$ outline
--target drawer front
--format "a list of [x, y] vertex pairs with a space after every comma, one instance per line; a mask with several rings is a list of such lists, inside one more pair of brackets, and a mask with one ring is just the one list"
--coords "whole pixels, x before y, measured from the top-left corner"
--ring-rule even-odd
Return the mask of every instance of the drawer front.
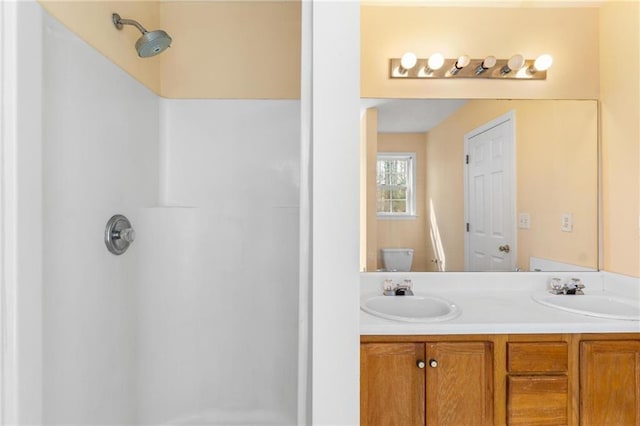
[[512, 425], [566, 425], [568, 420], [567, 416], [568, 408], [568, 382], [566, 376], [510, 376], [508, 380], [508, 387], [507, 424]]
[[567, 371], [568, 367], [568, 350], [566, 342], [508, 342], [507, 366], [509, 373], [546, 373], [553, 372], [562, 373]]

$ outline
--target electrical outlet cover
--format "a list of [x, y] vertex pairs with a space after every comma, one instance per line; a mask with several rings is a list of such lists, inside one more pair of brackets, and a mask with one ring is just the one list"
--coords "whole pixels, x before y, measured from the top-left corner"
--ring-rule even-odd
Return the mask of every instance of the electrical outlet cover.
[[562, 221], [561, 230], [564, 232], [572, 232], [573, 230], [573, 223], [572, 214], [570, 213], [566, 213], [562, 214]]

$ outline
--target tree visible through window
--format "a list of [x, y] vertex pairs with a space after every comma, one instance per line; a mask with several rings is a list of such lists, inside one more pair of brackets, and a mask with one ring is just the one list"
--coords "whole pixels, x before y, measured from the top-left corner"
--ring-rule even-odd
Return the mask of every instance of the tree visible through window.
[[379, 216], [411, 216], [415, 215], [415, 173], [414, 167], [415, 161], [415, 153], [379, 153], [377, 157], [377, 212]]

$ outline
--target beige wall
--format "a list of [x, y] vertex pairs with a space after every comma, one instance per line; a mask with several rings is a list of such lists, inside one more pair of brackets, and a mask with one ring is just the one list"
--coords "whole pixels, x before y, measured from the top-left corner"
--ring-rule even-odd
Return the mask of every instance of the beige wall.
[[[530, 255], [592, 268], [597, 268], [597, 106], [595, 101], [558, 101], [546, 100], [524, 101], [493, 100], [472, 100], [427, 134], [427, 200], [429, 223], [428, 235], [439, 235], [444, 252], [447, 271], [464, 270], [464, 214], [463, 169], [464, 135], [485, 123], [511, 110], [515, 110], [516, 146], [517, 212], [528, 212], [531, 217], [531, 227], [527, 230], [518, 230], [518, 266], [528, 270]], [[568, 233], [560, 231], [561, 215], [566, 212], [573, 213], [574, 232]], [[435, 257], [431, 250], [426, 256]]]
[[429, 236], [427, 248], [427, 258], [432, 259], [438, 259], [440, 270], [449, 271], [464, 271], [464, 235], [463, 231], [464, 215], [463, 193], [464, 183], [463, 174], [464, 136], [466, 131], [456, 126], [463, 126], [468, 129], [476, 124], [468, 124], [469, 114], [461, 110], [462, 118], [454, 115], [426, 134], [426, 208], [427, 232]]
[[209, 2], [187, 1], [169, 1], [161, 3], [161, 20], [164, 27], [174, 38], [173, 48], [162, 64], [161, 95], [170, 98], [218, 98], [299, 99], [300, 93], [301, 5], [299, 1], [219, 1]]
[[[361, 96], [366, 97], [444, 98], [578, 99], [597, 99], [599, 92], [598, 57], [598, 8], [530, 8], [516, 7], [498, 8], [494, 7], [484, 8], [362, 6], [361, 11]], [[440, 52], [450, 59], [465, 53], [477, 59], [491, 54], [499, 58], [507, 58], [519, 52], [529, 59], [546, 52], [553, 55], [554, 63], [545, 81], [528, 81], [468, 79], [452, 81], [444, 80], [392, 80], [388, 78], [389, 58], [400, 57], [405, 51], [412, 51], [420, 57], [426, 57], [434, 52]]]
[[600, 80], [602, 164], [603, 246], [603, 268], [608, 271], [640, 277], [640, 77], [640, 7], [637, 1], [627, 2], [607, 2], [600, 10], [600, 26], [601, 30], [600, 45]]
[[360, 137], [360, 256], [360, 271], [376, 271], [378, 259], [376, 224], [376, 190], [375, 185], [368, 185], [368, 182], [375, 182], [376, 174], [377, 138], [378, 112], [376, 108], [369, 108], [362, 112], [361, 116]]
[[[378, 152], [416, 152], [416, 219], [376, 219], [377, 225], [376, 229], [377, 237], [377, 254], [381, 248], [399, 248], [406, 247], [414, 249], [412, 271], [429, 271], [429, 261], [426, 255], [425, 187], [425, 133], [399, 133], [391, 134], [379, 133], [377, 137]], [[383, 268], [381, 257], [378, 258], [377, 268]], [[370, 187], [375, 188], [375, 174], [372, 180], [374, 184]], [[373, 210], [375, 215], [376, 208], [374, 203]]]
[[[294, 0], [268, 1], [80, 1], [38, 0], [50, 13], [95, 48], [157, 94], [172, 98], [299, 99], [300, 93], [301, 3]], [[134, 27], [126, 26], [120, 32], [114, 28], [110, 17], [114, 11], [123, 17], [137, 20], [148, 30], [163, 28], [173, 37], [172, 47], [156, 57], [142, 59], [137, 56], [134, 46], [140, 34]]]

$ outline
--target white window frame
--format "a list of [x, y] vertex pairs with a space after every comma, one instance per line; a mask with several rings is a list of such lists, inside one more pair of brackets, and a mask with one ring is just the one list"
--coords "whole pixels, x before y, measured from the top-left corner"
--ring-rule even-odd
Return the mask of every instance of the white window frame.
[[[376, 159], [376, 175], [377, 173], [377, 165], [379, 160], [409, 160], [408, 175], [408, 183], [406, 187], [407, 195], [406, 201], [407, 203], [407, 212], [402, 213], [392, 212], [377, 212], [377, 217], [380, 219], [409, 219], [416, 218], [416, 187], [417, 183], [416, 172], [416, 152], [378, 152]], [[378, 190], [378, 186], [376, 181], [376, 194]]]

